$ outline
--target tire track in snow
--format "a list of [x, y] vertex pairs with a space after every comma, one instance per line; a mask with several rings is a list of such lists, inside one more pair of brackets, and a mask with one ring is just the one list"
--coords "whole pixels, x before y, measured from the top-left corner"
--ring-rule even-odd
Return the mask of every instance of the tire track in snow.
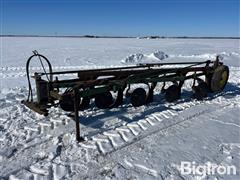
[[[170, 124], [164, 124], [168, 119], [172, 119], [177, 116], [181, 113], [190, 108], [197, 105], [212, 104], [221, 102], [221, 99], [216, 99], [209, 98], [204, 101], [185, 102], [177, 104], [171, 104], [169, 105], [165, 104], [166, 110], [160, 112], [156, 112], [149, 115], [146, 118], [140, 119], [134, 122], [116, 128], [110, 131], [105, 131], [96, 135], [92, 138], [83, 143], [79, 143], [79, 149], [97, 151], [97, 153], [104, 156], [108, 154], [113, 153], [123, 148], [135, 143], [144, 138], [154, 133], [159, 132], [159, 126], [162, 124], [166, 126], [162, 129], [160, 131], [163, 131], [178, 124], [183, 122], [177, 122], [174, 124], [173, 122], [172, 126], [167, 126]], [[59, 115], [56, 116], [51, 116], [42, 123], [38, 123], [39, 121], [31, 123], [30, 125], [25, 127], [29, 134], [28, 139], [30, 140], [34, 138], [37, 133], [40, 136], [48, 136], [55, 137], [60, 135], [52, 133], [54, 130], [71, 122], [70, 117], [67, 121], [59, 120]], [[23, 110], [17, 106], [17, 107], [6, 106], [6, 113], [10, 111], [12, 112], [10, 120], [14, 117], [15, 112]], [[33, 119], [38, 116], [33, 116], [34, 112], [33, 114], [30, 110], [26, 112], [22, 113], [27, 115], [29, 119]], [[188, 118], [183, 121], [184, 122], [205, 113], [210, 112], [205, 109], [207, 111], [202, 111], [198, 114], [189, 119]], [[230, 103], [237, 103], [230, 100], [224, 98], [224, 101], [226, 101], [226, 107]], [[6, 123], [8, 118], [4, 118], [4, 115], [0, 123]], [[227, 94], [229, 92], [224, 92], [214, 96], [217, 97], [221, 95]], [[52, 174], [53, 171], [50, 167], [48, 174]], [[10, 99], [5, 103], [11, 103], [12, 101], [9, 95]], [[74, 130], [70, 129], [70, 132], [74, 132]], [[1, 141], [6, 141], [3, 137]], [[36, 174], [33, 176], [42, 176]], [[21, 133], [22, 129], [18, 132]], [[32, 166], [32, 163], [28, 164]], [[102, 137], [98, 139], [101, 135]], [[58, 165], [55, 166], [58, 167]]]
[[[144, 119], [141, 119], [136, 122], [132, 122], [128, 124], [110, 131], [111, 132], [105, 132], [103, 137], [101, 133], [95, 136], [90, 140], [98, 147], [93, 147], [99, 150], [99, 153], [105, 155], [114, 152], [132, 144], [152, 134], [166, 129], [194, 118], [207, 113], [211, 112], [207, 106], [201, 111], [194, 114], [187, 118], [175, 122], [175, 118], [181, 113], [190, 108], [197, 105], [204, 105], [206, 102], [209, 105], [215, 105], [214, 98], [212, 101], [207, 100], [208, 102], [204, 101], [202, 102], [198, 101], [185, 103], [177, 105], [177, 109], [181, 111], [171, 110], [166, 110], [161, 112], [157, 112], [153, 113]], [[223, 108], [230, 105], [230, 103], [227, 103], [221, 107]], [[150, 132], [144, 135], [144, 132], [150, 130]], [[145, 125], [139, 124], [139, 123], [144, 121]], [[79, 144], [84, 144], [83, 142]], [[101, 138], [99, 139], [99, 135]]]
[[[189, 102], [185, 102], [180, 104], [175, 105], [173, 109], [180, 109], [180, 111], [174, 110], [170, 110], [168, 109], [162, 112], [157, 112], [150, 115], [145, 119], [141, 119], [136, 122], [129, 123], [125, 125], [110, 131], [106, 131], [101, 134], [94, 136], [89, 140], [85, 142], [79, 144], [79, 148], [85, 149], [87, 153], [89, 149], [99, 152], [96, 154], [105, 155], [113, 153], [139, 141], [140, 140], [153, 134], [167, 129], [175, 126], [191, 119], [207, 113], [212, 112], [212, 110], [210, 110], [206, 107], [201, 111], [194, 114], [189, 117], [184, 119], [180, 121], [168, 121], [177, 116], [181, 113], [190, 108], [197, 105], [203, 105], [206, 103], [214, 105], [216, 99], [209, 100], [200, 102], [200, 101]], [[29, 170], [27, 173], [32, 177], [43, 177], [41, 176], [47, 177], [52, 176], [54, 170], [51, 167], [42, 169], [38, 167], [36, 163], [31, 163], [25, 168]], [[153, 175], [153, 176], [157, 176], [158, 174], [146, 168], [134, 165], [134, 168], [138, 170], [142, 170]], [[56, 168], [61, 168], [65, 171], [67, 167], [61, 165], [55, 164]], [[160, 125], [165, 122], [169, 122], [162, 127]], [[48, 131], [44, 131], [42, 135], [47, 135]], [[222, 106], [223, 108], [229, 105], [229, 103]], [[51, 128], [48, 124], [46, 127], [47, 129]], [[151, 120], [151, 123], [149, 123], [146, 119]], [[58, 120], [57, 123], [61, 123]], [[33, 171], [34, 168], [37, 171]], [[43, 126], [45, 125], [43, 122]], [[141, 123], [141, 125], [138, 124]]]
[[125, 165], [120, 164], [126, 169], [130, 169], [136, 171], [138, 173], [143, 172], [152, 176], [156, 178], [160, 175], [157, 171], [151, 168], [145, 166], [141, 164], [132, 163], [126, 159], [124, 159], [124, 163]]
[[[1, 80], [11, 79], [15, 79], [22, 78], [22, 79], [27, 77], [26, 70], [26, 68], [24, 67], [10, 67], [6, 68], [0, 67], [0, 80], [3, 79]], [[96, 67], [80, 66], [59, 66], [53, 67], [53, 72], [60, 71], [71, 71], [80, 70], [93, 69], [106, 68], [106, 66], [101, 67], [97, 66]], [[43, 72], [42, 68], [40, 67], [34, 67], [30, 68], [30, 75], [34, 73], [32, 72]], [[72, 73], [70, 74], [59, 74], [58, 77], [76, 77], [76, 73]], [[115, 66], [110, 66], [112, 67], [110, 68], [114, 67], [115, 67]], [[45, 69], [48, 71], [48, 68]], [[116, 66], [117, 68], [118, 67], [120, 66]]]
[[[132, 123], [128, 123], [126, 127], [119, 129], [116, 130], [119, 135], [124, 141], [128, 141], [127, 137], [131, 139], [129, 135], [130, 134], [125, 131], [131, 132], [132, 136], [136, 136], [140, 133], [138, 132], [144, 131], [148, 129], [148, 127], [153, 126], [157, 123], [163, 121], [163, 119], [165, 119], [170, 118], [179, 114], [177, 111], [186, 109], [196, 105], [200, 103], [199, 101], [196, 101], [192, 102], [185, 102], [177, 104], [173, 104], [169, 106], [163, 105], [166, 110], [160, 112], [156, 112], [151, 115], [146, 117], [145, 119], [141, 119], [137, 121]], [[39, 122], [34, 121], [33, 123], [24, 126], [24, 130], [25, 130], [28, 138], [26, 139], [30, 139], [32, 135], [39, 134], [49, 134], [49, 131], [51, 136], [51, 131], [55, 129], [60, 125], [65, 125], [72, 121], [71, 120], [71, 119], [65, 116], [64, 117], [59, 119], [58, 115], [56, 118], [50, 116], [43, 121], [45, 122], [41, 122], [41, 117]], [[22, 105], [21, 104], [18, 108], [17, 106], [18, 111], [26, 111], [24, 112], [19, 112], [20, 114], [22, 113], [24, 119], [30, 119], [28, 120], [34, 119], [39, 117], [35, 115], [31, 111], [25, 108], [21, 109]], [[4, 118], [5, 116], [4, 114], [0, 116], [4, 117], [0, 120], [0, 125], [5, 123], [7, 119], [10, 119], [8, 117]], [[3, 141], [7, 138], [4, 138], [0, 133], [0, 141], [4, 142]], [[6, 110], [6, 113], [11, 112], [9, 111], [14, 112], [15, 110]], [[203, 101], [206, 103], [211, 103], [211, 101], [207, 100], [209, 101]], [[12, 101], [10, 95], [8, 98], [10, 97], [10, 101], [9, 103], [11, 104]], [[114, 136], [110, 138], [113, 143]], [[12, 109], [11, 106], [8, 107]], [[125, 135], [128, 134], [128, 136]], [[28, 113], [25, 112], [27, 111]]]
[[[11, 66], [13, 67], [0, 67], [0, 78], [5, 79], [9, 78], [13, 78], [26, 77], [26, 67], [17, 67]], [[108, 67], [104, 66], [68, 66], [54, 66], [52, 67], [53, 71], [67, 71], [78, 70], [95, 69], [105, 68], [110, 68]], [[29, 70], [31, 72], [43, 72], [43, 71], [42, 67], [30, 67]], [[60, 76], [71, 76], [71, 74], [60, 74], [62, 75], [57, 75]], [[120, 67], [118, 66], [111, 66], [109, 67], [111, 68], [116, 67]], [[47, 66], [46, 68], [47, 72], [49, 69]]]
[[[215, 102], [211, 103], [207, 103], [210, 104], [212, 108], [206, 107], [204, 106], [206, 102], [203, 102], [198, 104], [203, 108], [198, 112], [193, 113], [188, 115], [184, 118], [183, 119], [163, 128], [159, 127], [159, 124], [155, 126], [155, 125], [148, 129], [151, 131], [146, 131], [146, 133], [136, 136], [131, 142], [127, 142], [122, 146], [118, 148], [113, 150], [109, 149], [110, 151], [103, 153], [104, 152], [99, 152], [101, 157], [106, 158], [113, 153], [114, 153], [139, 141], [152, 135], [158, 133], [163, 133], [167, 131], [169, 129], [178, 127], [178, 129], [183, 129], [187, 128], [192, 125], [191, 124], [191, 120], [198, 118], [199, 116], [213, 114], [220, 114], [218, 113], [223, 111], [221, 110], [224, 108], [228, 108], [230, 103], [224, 103], [226, 104], [219, 106], [221, 107], [215, 105]], [[139, 164], [128, 162], [125, 158], [126, 162], [124, 160], [125, 164], [120, 164], [120, 166], [123, 166], [125, 170], [126, 169], [135, 171], [139, 173], [141, 172], [147, 174], [156, 178], [160, 177], [163, 178], [161, 174], [156, 170], [141, 164]], [[104, 159], [101, 163], [103, 165], [105, 161]], [[97, 171], [96, 174], [100, 173], [100, 171]], [[183, 111], [179, 113], [183, 113], [185, 112], [183, 109]], [[129, 132], [130, 131], [124, 130], [125, 132]], [[195, 108], [199, 109], [199, 106]], [[188, 110], [189, 108], [184, 109]], [[186, 124], [188, 125], [186, 127], [185, 123]], [[115, 162], [118, 164], [120, 163]]]
[[[160, 112], [156, 112], [146, 116], [146, 118], [137, 120], [138, 121], [131, 122], [123, 126], [117, 127], [112, 131], [104, 131], [103, 133], [99, 133], [91, 138], [93, 141], [90, 146], [84, 145], [82, 146], [87, 146], [91, 149], [101, 149], [100, 152], [105, 154], [104, 146], [111, 147], [110, 149], [115, 149], [121, 145], [132, 140], [142, 132], [147, 130], [150, 127], [159, 125], [159, 123], [164, 123], [164, 120], [174, 117], [178, 115], [185, 110], [199, 104], [210, 103], [210, 104], [214, 102], [210, 100], [201, 102], [199, 101], [189, 102], [185, 102], [175, 105], [173, 104], [169, 106], [163, 105], [165, 110]], [[74, 132], [74, 125], [70, 118], [64, 116], [64, 118], [62, 119], [58, 117], [54, 118], [54, 117], [47, 118], [44, 120], [34, 121], [28, 125], [25, 125], [23, 129], [20, 129], [19, 133], [26, 133], [27, 135], [26, 139], [27, 141], [37, 136], [47, 135], [51, 136], [55, 134], [51, 132], [61, 127], [68, 126], [71, 121], [73, 127], [71, 132]], [[3, 136], [0, 136], [0, 140], [3, 142], [8, 138]], [[30, 116], [30, 119], [35, 118]], [[6, 121], [0, 122], [0, 123], [1, 124]], [[28, 118], [26, 115], [24, 118]], [[8, 137], [12, 135], [8, 134]]]
[[[95, 65], [97, 66], [92, 65], [88, 66], [90, 65], [72, 66], [66, 66], [62, 65], [64, 66], [52, 66], [52, 69], [55, 70], [79, 70], [94, 69], [109, 68], [122, 67], [122, 65], [115, 65], [107, 66]], [[26, 66], [7, 66], [5, 67], [0, 67], [0, 72], [15, 72], [17, 71], [26, 72]], [[31, 71], [41, 71], [42, 69], [42, 67], [40, 66], [30, 66], [29, 69]], [[131, 66], [133, 65], [124, 65], [124, 67]], [[46, 70], [48, 70], [48, 67], [46, 67]]]

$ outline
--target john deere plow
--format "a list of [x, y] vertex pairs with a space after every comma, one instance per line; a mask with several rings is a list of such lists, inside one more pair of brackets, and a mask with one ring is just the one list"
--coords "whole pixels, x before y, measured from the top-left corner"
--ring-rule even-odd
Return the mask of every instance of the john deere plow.
[[[83, 140], [80, 134], [79, 111], [89, 108], [90, 103], [94, 101], [95, 106], [101, 109], [105, 109], [117, 107], [123, 103], [124, 96], [129, 99], [132, 106], [136, 107], [151, 103], [154, 99], [154, 90], [157, 85], [161, 85], [161, 92], [164, 94], [166, 101], [171, 102], [178, 100], [181, 96], [181, 88], [186, 80], [192, 80], [193, 98], [201, 100], [208, 96], [208, 94], [222, 91], [227, 83], [229, 74], [229, 68], [220, 61], [218, 55], [214, 61], [208, 60], [201, 62], [189, 62], [167, 63], [143, 64], [113, 68], [96, 69], [69, 71], [53, 72], [50, 61], [44, 56], [35, 51], [34, 53], [27, 61], [26, 69], [29, 88], [28, 98], [22, 102], [25, 106], [38, 113], [47, 116], [49, 108], [54, 107], [59, 107], [66, 111], [73, 112], [76, 124], [76, 137], [77, 141]], [[30, 79], [30, 74], [29, 69], [31, 60], [38, 58], [43, 68], [43, 72], [35, 72], [32, 78], [35, 79], [36, 89], [36, 100], [33, 96], [33, 91]], [[132, 90], [135, 84], [143, 84], [148, 88], [138, 87]], [[66, 78], [68, 74], [73, 78]], [[44, 63], [48, 65], [46, 69]], [[116, 97], [112, 96], [116, 93]]]

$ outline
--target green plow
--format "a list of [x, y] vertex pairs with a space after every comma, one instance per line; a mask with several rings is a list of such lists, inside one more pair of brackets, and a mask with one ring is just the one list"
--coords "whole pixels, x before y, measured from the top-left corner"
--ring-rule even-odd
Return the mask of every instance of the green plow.
[[[123, 103], [124, 96], [130, 99], [131, 104], [135, 107], [141, 106], [150, 103], [154, 100], [153, 96], [155, 87], [160, 84], [162, 87], [161, 93], [164, 94], [166, 101], [171, 102], [178, 100], [181, 96], [181, 88], [186, 80], [192, 80], [193, 97], [199, 100], [204, 99], [210, 93], [215, 93], [223, 90], [228, 80], [229, 72], [229, 68], [220, 61], [218, 55], [214, 61], [209, 60], [201, 62], [189, 62], [167, 63], [144, 64], [140, 64], [133, 66], [129, 66], [112, 68], [96, 69], [69, 71], [53, 72], [50, 61], [44, 56], [33, 50], [34, 54], [28, 59], [26, 67], [29, 90], [28, 96], [26, 100], [22, 101], [23, 104], [32, 110], [47, 117], [49, 108], [54, 107], [59, 107], [68, 112], [73, 112], [76, 124], [76, 138], [78, 142], [83, 140], [80, 134], [79, 111], [89, 108], [90, 102], [94, 100], [95, 106], [101, 109], [107, 109], [117, 107]], [[34, 100], [29, 69], [30, 63], [33, 58], [38, 58], [43, 68], [43, 72], [35, 72], [31, 78], [35, 79], [37, 99]], [[131, 91], [130, 90], [134, 84], [144, 84], [147, 88], [138, 87]], [[65, 75], [70, 75], [75, 78], [60, 79]], [[48, 67], [44, 68], [44, 60]], [[116, 98], [113, 97], [113, 93], [116, 93]]]

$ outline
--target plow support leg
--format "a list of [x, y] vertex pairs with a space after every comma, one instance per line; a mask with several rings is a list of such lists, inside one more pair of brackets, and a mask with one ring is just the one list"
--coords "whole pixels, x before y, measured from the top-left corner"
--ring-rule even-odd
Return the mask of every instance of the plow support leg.
[[80, 136], [80, 129], [79, 114], [79, 102], [80, 98], [79, 93], [79, 89], [74, 89], [74, 116], [76, 124], [76, 140], [79, 142], [84, 141], [83, 137]]

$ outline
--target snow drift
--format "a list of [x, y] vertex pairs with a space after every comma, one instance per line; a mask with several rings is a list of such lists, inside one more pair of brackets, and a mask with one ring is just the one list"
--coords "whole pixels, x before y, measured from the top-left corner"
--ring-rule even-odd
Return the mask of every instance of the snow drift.
[[140, 53], [134, 54], [132, 54], [128, 56], [120, 62], [122, 62], [124, 64], [128, 64], [145, 63], [151, 63], [160, 61], [165, 59], [169, 57], [167, 54], [162, 51], [156, 51], [156, 52], [149, 54], [150, 55]]
[[229, 53], [225, 52], [221, 52], [219, 53], [207, 53], [201, 54], [185, 55], [181, 54], [175, 55], [169, 55], [169, 57], [174, 58], [174, 57], [187, 58], [194, 58], [209, 59], [215, 59], [215, 57], [219, 55], [223, 57], [223, 58], [232, 56], [236, 56], [239, 57], [240, 55], [239, 53], [235, 52], [231, 52]]

